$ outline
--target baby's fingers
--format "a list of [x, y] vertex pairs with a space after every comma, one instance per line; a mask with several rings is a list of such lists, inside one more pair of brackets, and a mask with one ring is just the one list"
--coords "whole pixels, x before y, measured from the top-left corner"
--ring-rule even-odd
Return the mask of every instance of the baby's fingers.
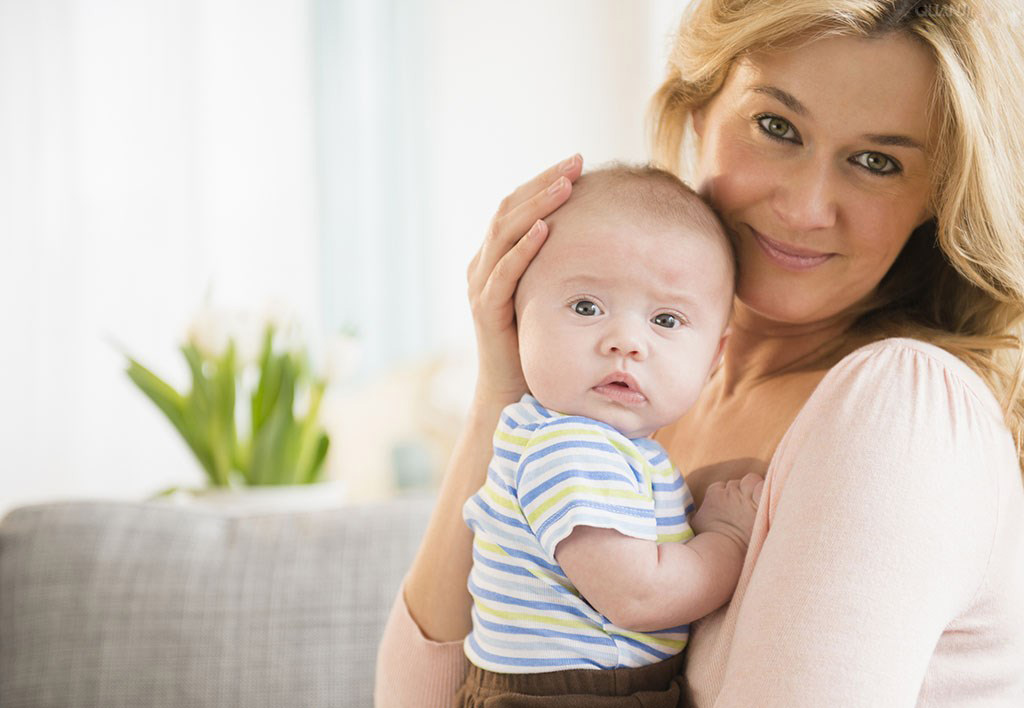
[[739, 481], [740, 490], [743, 494], [745, 498], [751, 499], [756, 506], [759, 502], [763, 491], [764, 479], [760, 475], [753, 473], [748, 473]]

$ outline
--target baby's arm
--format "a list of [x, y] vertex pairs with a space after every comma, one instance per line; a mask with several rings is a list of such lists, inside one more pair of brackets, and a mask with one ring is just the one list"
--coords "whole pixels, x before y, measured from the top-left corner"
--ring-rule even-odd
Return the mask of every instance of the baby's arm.
[[635, 631], [654, 631], [689, 623], [715, 610], [729, 600], [738, 582], [763, 484], [761, 476], [749, 473], [741, 480], [715, 484], [708, 488], [704, 503], [690, 522], [697, 535], [687, 543], [662, 543], [629, 537], [611, 529], [579, 525], [556, 546], [555, 557], [569, 579], [592, 606], [616, 625]]

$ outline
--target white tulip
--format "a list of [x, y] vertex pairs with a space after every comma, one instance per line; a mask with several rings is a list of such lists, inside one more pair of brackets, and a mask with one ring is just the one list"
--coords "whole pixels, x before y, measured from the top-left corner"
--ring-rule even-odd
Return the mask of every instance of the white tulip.
[[327, 344], [324, 371], [326, 380], [329, 384], [342, 382], [352, 376], [358, 368], [362, 353], [360, 343], [356, 336], [346, 333], [339, 333], [330, 338]]
[[231, 334], [230, 329], [231, 314], [225, 310], [206, 305], [199, 310], [189, 325], [186, 334], [187, 341], [193, 344], [204, 359], [212, 359], [221, 357], [226, 351]]
[[262, 337], [263, 329], [268, 325], [273, 327], [275, 332], [275, 351], [299, 351], [304, 348], [304, 344], [301, 325], [297, 310], [291, 304], [280, 298], [272, 298], [266, 302], [262, 310], [260, 333]]

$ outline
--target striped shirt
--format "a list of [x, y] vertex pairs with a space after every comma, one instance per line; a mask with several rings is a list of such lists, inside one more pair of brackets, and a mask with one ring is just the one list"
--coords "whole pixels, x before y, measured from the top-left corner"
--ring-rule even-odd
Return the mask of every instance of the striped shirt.
[[694, 510], [692, 496], [662, 447], [648, 438], [629, 439], [610, 426], [589, 418], [550, 412], [529, 394], [503, 410], [493, 439], [494, 451], [484, 486], [463, 507], [463, 517], [474, 533], [473, 566], [467, 583], [474, 600], [472, 612], [473, 629], [463, 645], [468, 659], [480, 668], [499, 673], [536, 673], [573, 669], [605, 669], [635, 667], [656, 663], [682, 651], [688, 638], [687, 624], [645, 634], [618, 627], [588, 604], [555, 561], [554, 548], [578, 525], [615, 529], [626, 536], [662, 543], [687, 541], [694, 535], [687, 520]]

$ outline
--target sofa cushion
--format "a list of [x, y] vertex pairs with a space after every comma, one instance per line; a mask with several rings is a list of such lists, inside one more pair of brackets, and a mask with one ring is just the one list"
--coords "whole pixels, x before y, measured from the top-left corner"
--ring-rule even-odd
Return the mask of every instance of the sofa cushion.
[[155, 503], [69, 502], [24, 507], [11, 511], [0, 524], [0, 701], [5, 708], [172, 708], [371, 706], [375, 651], [389, 608], [425, 527], [432, 501], [424, 499], [299, 513], [229, 516], [206, 510]]

